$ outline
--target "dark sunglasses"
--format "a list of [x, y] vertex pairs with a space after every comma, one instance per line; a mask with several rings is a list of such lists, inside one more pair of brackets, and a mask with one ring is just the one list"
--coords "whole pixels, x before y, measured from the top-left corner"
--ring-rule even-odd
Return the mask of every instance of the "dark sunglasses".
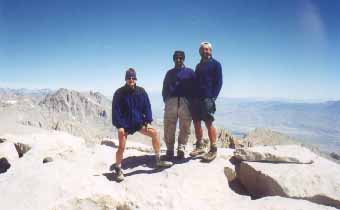
[[178, 59], [183, 60], [185, 59], [181, 56], [177, 56], [173, 59], [175, 60]]
[[136, 80], [136, 78], [134, 77], [130, 77], [126, 80]]

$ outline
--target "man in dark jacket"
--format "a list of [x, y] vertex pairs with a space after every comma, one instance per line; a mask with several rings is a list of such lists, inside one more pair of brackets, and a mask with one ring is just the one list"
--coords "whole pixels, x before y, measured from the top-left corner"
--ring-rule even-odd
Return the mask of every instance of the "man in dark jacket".
[[172, 159], [174, 155], [174, 151], [175, 137], [177, 121], [179, 120], [179, 129], [180, 129], [178, 138], [177, 157], [182, 160], [185, 156], [185, 149], [190, 133], [190, 128], [192, 119], [190, 111], [190, 103], [193, 97], [194, 89], [195, 74], [193, 70], [184, 66], [185, 54], [183, 51], [175, 51], [173, 56], [173, 60], [175, 64], [175, 67], [167, 72], [164, 79], [162, 92], [163, 100], [165, 104], [164, 121], [164, 138], [167, 148], [166, 156], [168, 159]]
[[160, 161], [160, 143], [158, 131], [150, 125], [153, 120], [152, 115], [151, 106], [148, 95], [143, 88], [136, 85], [136, 81], [137, 79], [135, 70], [131, 68], [126, 71], [125, 80], [126, 84], [115, 92], [112, 103], [112, 123], [118, 130], [119, 146], [116, 155], [115, 169], [117, 177], [117, 181], [122, 181], [124, 178], [121, 167], [126, 140], [128, 135], [131, 135], [138, 131], [143, 134], [152, 138], [152, 143], [156, 156], [156, 167], [167, 167], [172, 165], [172, 162]]
[[222, 68], [220, 63], [212, 57], [212, 48], [211, 44], [207, 42], [202, 42], [199, 51], [201, 56], [201, 60], [199, 64], [197, 64], [195, 72], [196, 76], [196, 82], [197, 94], [196, 98], [193, 103], [193, 118], [197, 142], [196, 143], [196, 148], [189, 154], [192, 156], [196, 156], [204, 153], [205, 152], [202, 139], [203, 137], [203, 131], [201, 125], [201, 121], [204, 121], [207, 129], [210, 142], [210, 148], [209, 152], [204, 155], [203, 158], [204, 161], [211, 161], [215, 159], [217, 152], [216, 142], [217, 136], [216, 129], [213, 125], [214, 118], [214, 114], [216, 110], [215, 101], [217, 98], [221, 89], [223, 81], [222, 80]]

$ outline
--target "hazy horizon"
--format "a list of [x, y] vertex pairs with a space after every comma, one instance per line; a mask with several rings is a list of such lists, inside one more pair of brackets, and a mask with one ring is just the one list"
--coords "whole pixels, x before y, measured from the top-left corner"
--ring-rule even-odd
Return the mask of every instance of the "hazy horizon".
[[[219, 98], [228, 99], [243, 100], [248, 101], [246, 100], [257, 101], [278, 101], [282, 102], [303, 103], [320, 103], [336, 101], [340, 101], [340, 98], [308, 98], [304, 99], [296, 98], [288, 98], [274, 97], [270, 98], [258, 97], [242, 97], [222, 96], [217, 97]], [[92, 89], [77, 89], [65, 87], [53, 88], [40, 88], [36, 88], [16, 87], [0, 86], [0, 89], [7, 89], [18, 90], [22, 89], [30, 91], [47, 90], [56, 91], [59, 89], [63, 88], [76, 91], [83, 92], [99, 92], [109, 99], [112, 98], [113, 95], [116, 89], [111, 92], [104, 92], [100, 90]], [[146, 89], [147, 93], [151, 96], [161, 96], [161, 90], [159, 91], [149, 91]]]

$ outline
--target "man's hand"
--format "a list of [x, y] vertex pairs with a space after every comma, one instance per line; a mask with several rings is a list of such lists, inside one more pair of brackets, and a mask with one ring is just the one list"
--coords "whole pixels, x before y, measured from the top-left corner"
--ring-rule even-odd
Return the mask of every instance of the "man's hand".
[[145, 130], [153, 129], [152, 125], [149, 123], [145, 123], [144, 126]]

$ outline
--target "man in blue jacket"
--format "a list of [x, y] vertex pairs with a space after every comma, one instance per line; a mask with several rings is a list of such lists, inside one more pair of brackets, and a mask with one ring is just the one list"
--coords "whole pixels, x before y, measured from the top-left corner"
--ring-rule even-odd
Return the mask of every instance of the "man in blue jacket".
[[117, 181], [122, 181], [124, 177], [121, 167], [127, 136], [133, 134], [137, 131], [152, 138], [152, 143], [156, 156], [156, 167], [169, 167], [173, 163], [160, 160], [160, 143], [158, 131], [150, 125], [153, 120], [152, 115], [151, 106], [148, 95], [143, 88], [136, 85], [136, 81], [137, 79], [135, 70], [131, 68], [126, 71], [125, 80], [126, 84], [115, 92], [112, 103], [112, 123], [118, 130], [119, 145], [116, 154], [116, 159], [115, 168]]
[[201, 43], [199, 51], [201, 56], [201, 60], [199, 64], [198, 63], [195, 70], [196, 78], [196, 82], [197, 94], [193, 104], [193, 118], [195, 130], [196, 140], [196, 148], [189, 154], [192, 156], [196, 156], [205, 153], [202, 137], [203, 139], [203, 131], [201, 125], [201, 121], [204, 121], [207, 129], [210, 142], [210, 151], [203, 156], [203, 160], [208, 162], [214, 160], [217, 154], [217, 149], [216, 145], [217, 133], [216, 129], [213, 124], [214, 118], [214, 114], [216, 110], [215, 102], [220, 92], [223, 83], [222, 78], [222, 68], [220, 63], [212, 57], [212, 45], [208, 42]]
[[193, 97], [194, 89], [195, 74], [193, 70], [184, 66], [185, 54], [183, 51], [175, 51], [173, 56], [173, 60], [175, 64], [175, 67], [167, 72], [163, 82], [163, 87], [162, 92], [163, 100], [165, 104], [164, 121], [164, 138], [167, 148], [166, 155], [167, 159], [172, 159], [174, 155], [174, 151], [175, 137], [177, 121], [179, 120], [179, 130], [177, 153], [177, 158], [182, 159], [185, 157], [185, 148], [189, 138], [190, 132], [191, 123], [192, 119], [190, 111], [190, 103]]

